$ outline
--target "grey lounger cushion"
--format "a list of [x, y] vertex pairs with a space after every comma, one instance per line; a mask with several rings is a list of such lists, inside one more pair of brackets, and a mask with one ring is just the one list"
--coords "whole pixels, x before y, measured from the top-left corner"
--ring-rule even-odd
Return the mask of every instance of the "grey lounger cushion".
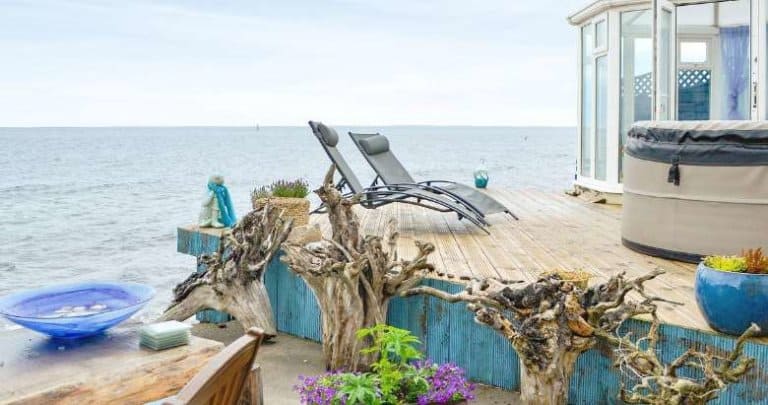
[[362, 139], [359, 141], [361, 146], [368, 155], [375, 155], [389, 151], [389, 143], [388, 139], [384, 136], [380, 135], [375, 135], [368, 138]]
[[339, 137], [337, 133], [333, 128], [329, 127], [322, 123], [318, 123], [317, 126], [318, 130], [320, 133], [325, 144], [329, 146], [334, 147], [338, 144]]

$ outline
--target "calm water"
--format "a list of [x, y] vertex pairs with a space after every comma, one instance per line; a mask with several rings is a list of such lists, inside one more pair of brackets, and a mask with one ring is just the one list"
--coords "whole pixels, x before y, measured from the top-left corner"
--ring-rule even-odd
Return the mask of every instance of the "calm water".
[[[224, 174], [239, 216], [248, 210], [250, 189], [280, 178], [306, 178], [315, 188], [330, 163], [307, 127], [235, 128], [210, 128], [72, 128], [0, 129], [0, 295], [15, 290], [74, 280], [122, 280], [151, 284], [159, 293], [143, 316], [147, 318], [158, 315], [170, 300], [172, 287], [194, 269], [195, 259], [175, 252], [176, 226], [195, 222], [208, 176], [214, 173]], [[393, 150], [418, 179], [445, 179], [472, 183], [472, 170], [484, 159], [491, 176], [490, 187], [535, 188], [558, 191], [569, 187], [575, 164], [575, 129], [567, 128], [461, 127], [387, 127], [383, 128], [353, 128], [358, 131], [379, 131], [389, 136]], [[339, 146], [363, 182], [369, 182], [374, 176], [347, 137], [343, 136]], [[337, 127], [341, 135], [352, 128]]]

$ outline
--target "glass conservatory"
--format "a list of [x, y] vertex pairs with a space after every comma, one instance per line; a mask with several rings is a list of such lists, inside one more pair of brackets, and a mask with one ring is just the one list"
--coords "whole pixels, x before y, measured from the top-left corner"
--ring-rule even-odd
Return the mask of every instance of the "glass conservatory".
[[578, 98], [579, 114], [576, 186], [606, 193], [622, 193], [622, 149], [628, 130], [634, 122], [648, 120], [765, 120], [768, 113], [768, 41], [766, 29], [768, 25], [768, 0], [597, 0], [567, 18], [572, 25], [579, 27], [578, 68], [579, 93]]

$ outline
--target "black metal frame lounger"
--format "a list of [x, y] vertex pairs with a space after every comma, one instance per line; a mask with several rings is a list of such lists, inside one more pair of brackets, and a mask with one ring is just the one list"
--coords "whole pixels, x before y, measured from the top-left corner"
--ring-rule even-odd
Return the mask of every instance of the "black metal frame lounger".
[[399, 184], [395, 187], [387, 185], [373, 185], [369, 187], [364, 187], [336, 147], [339, 139], [337, 132], [332, 128], [320, 122], [308, 121], [312, 131], [341, 176], [341, 180], [336, 186], [340, 191], [349, 190], [345, 195], [362, 194], [360, 205], [368, 209], [374, 209], [392, 203], [401, 203], [415, 205], [441, 212], [452, 212], [458, 215], [459, 219], [465, 218], [488, 233], [490, 232], [484, 227], [490, 226], [480, 213], [473, 207], [443, 193], [436, 193], [421, 185]]
[[395, 189], [403, 185], [410, 187], [417, 186], [436, 194], [443, 194], [453, 199], [461, 200], [464, 205], [471, 206], [473, 210], [482, 216], [498, 213], [505, 213], [518, 220], [517, 216], [497, 200], [469, 186], [451, 181], [443, 180], [430, 180], [418, 182], [414, 179], [389, 148], [389, 139], [380, 134], [366, 134], [349, 132], [350, 137], [377, 175], [373, 185], [377, 185], [380, 179], [383, 184]]

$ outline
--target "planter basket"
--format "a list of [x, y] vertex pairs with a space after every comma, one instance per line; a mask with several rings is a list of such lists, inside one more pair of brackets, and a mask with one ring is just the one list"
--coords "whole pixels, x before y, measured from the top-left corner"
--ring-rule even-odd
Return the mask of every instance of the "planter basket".
[[549, 271], [541, 274], [542, 277], [547, 276], [554, 274], [558, 275], [565, 281], [570, 282], [576, 286], [582, 289], [587, 289], [589, 280], [593, 275], [587, 272], [580, 270], [573, 271], [559, 270]]
[[254, 209], [261, 209], [267, 204], [284, 211], [284, 217], [293, 219], [293, 226], [303, 226], [309, 224], [309, 215], [310, 201], [305, 198], [268, 197], [270, 198], [257, 198], [252, 201]]

